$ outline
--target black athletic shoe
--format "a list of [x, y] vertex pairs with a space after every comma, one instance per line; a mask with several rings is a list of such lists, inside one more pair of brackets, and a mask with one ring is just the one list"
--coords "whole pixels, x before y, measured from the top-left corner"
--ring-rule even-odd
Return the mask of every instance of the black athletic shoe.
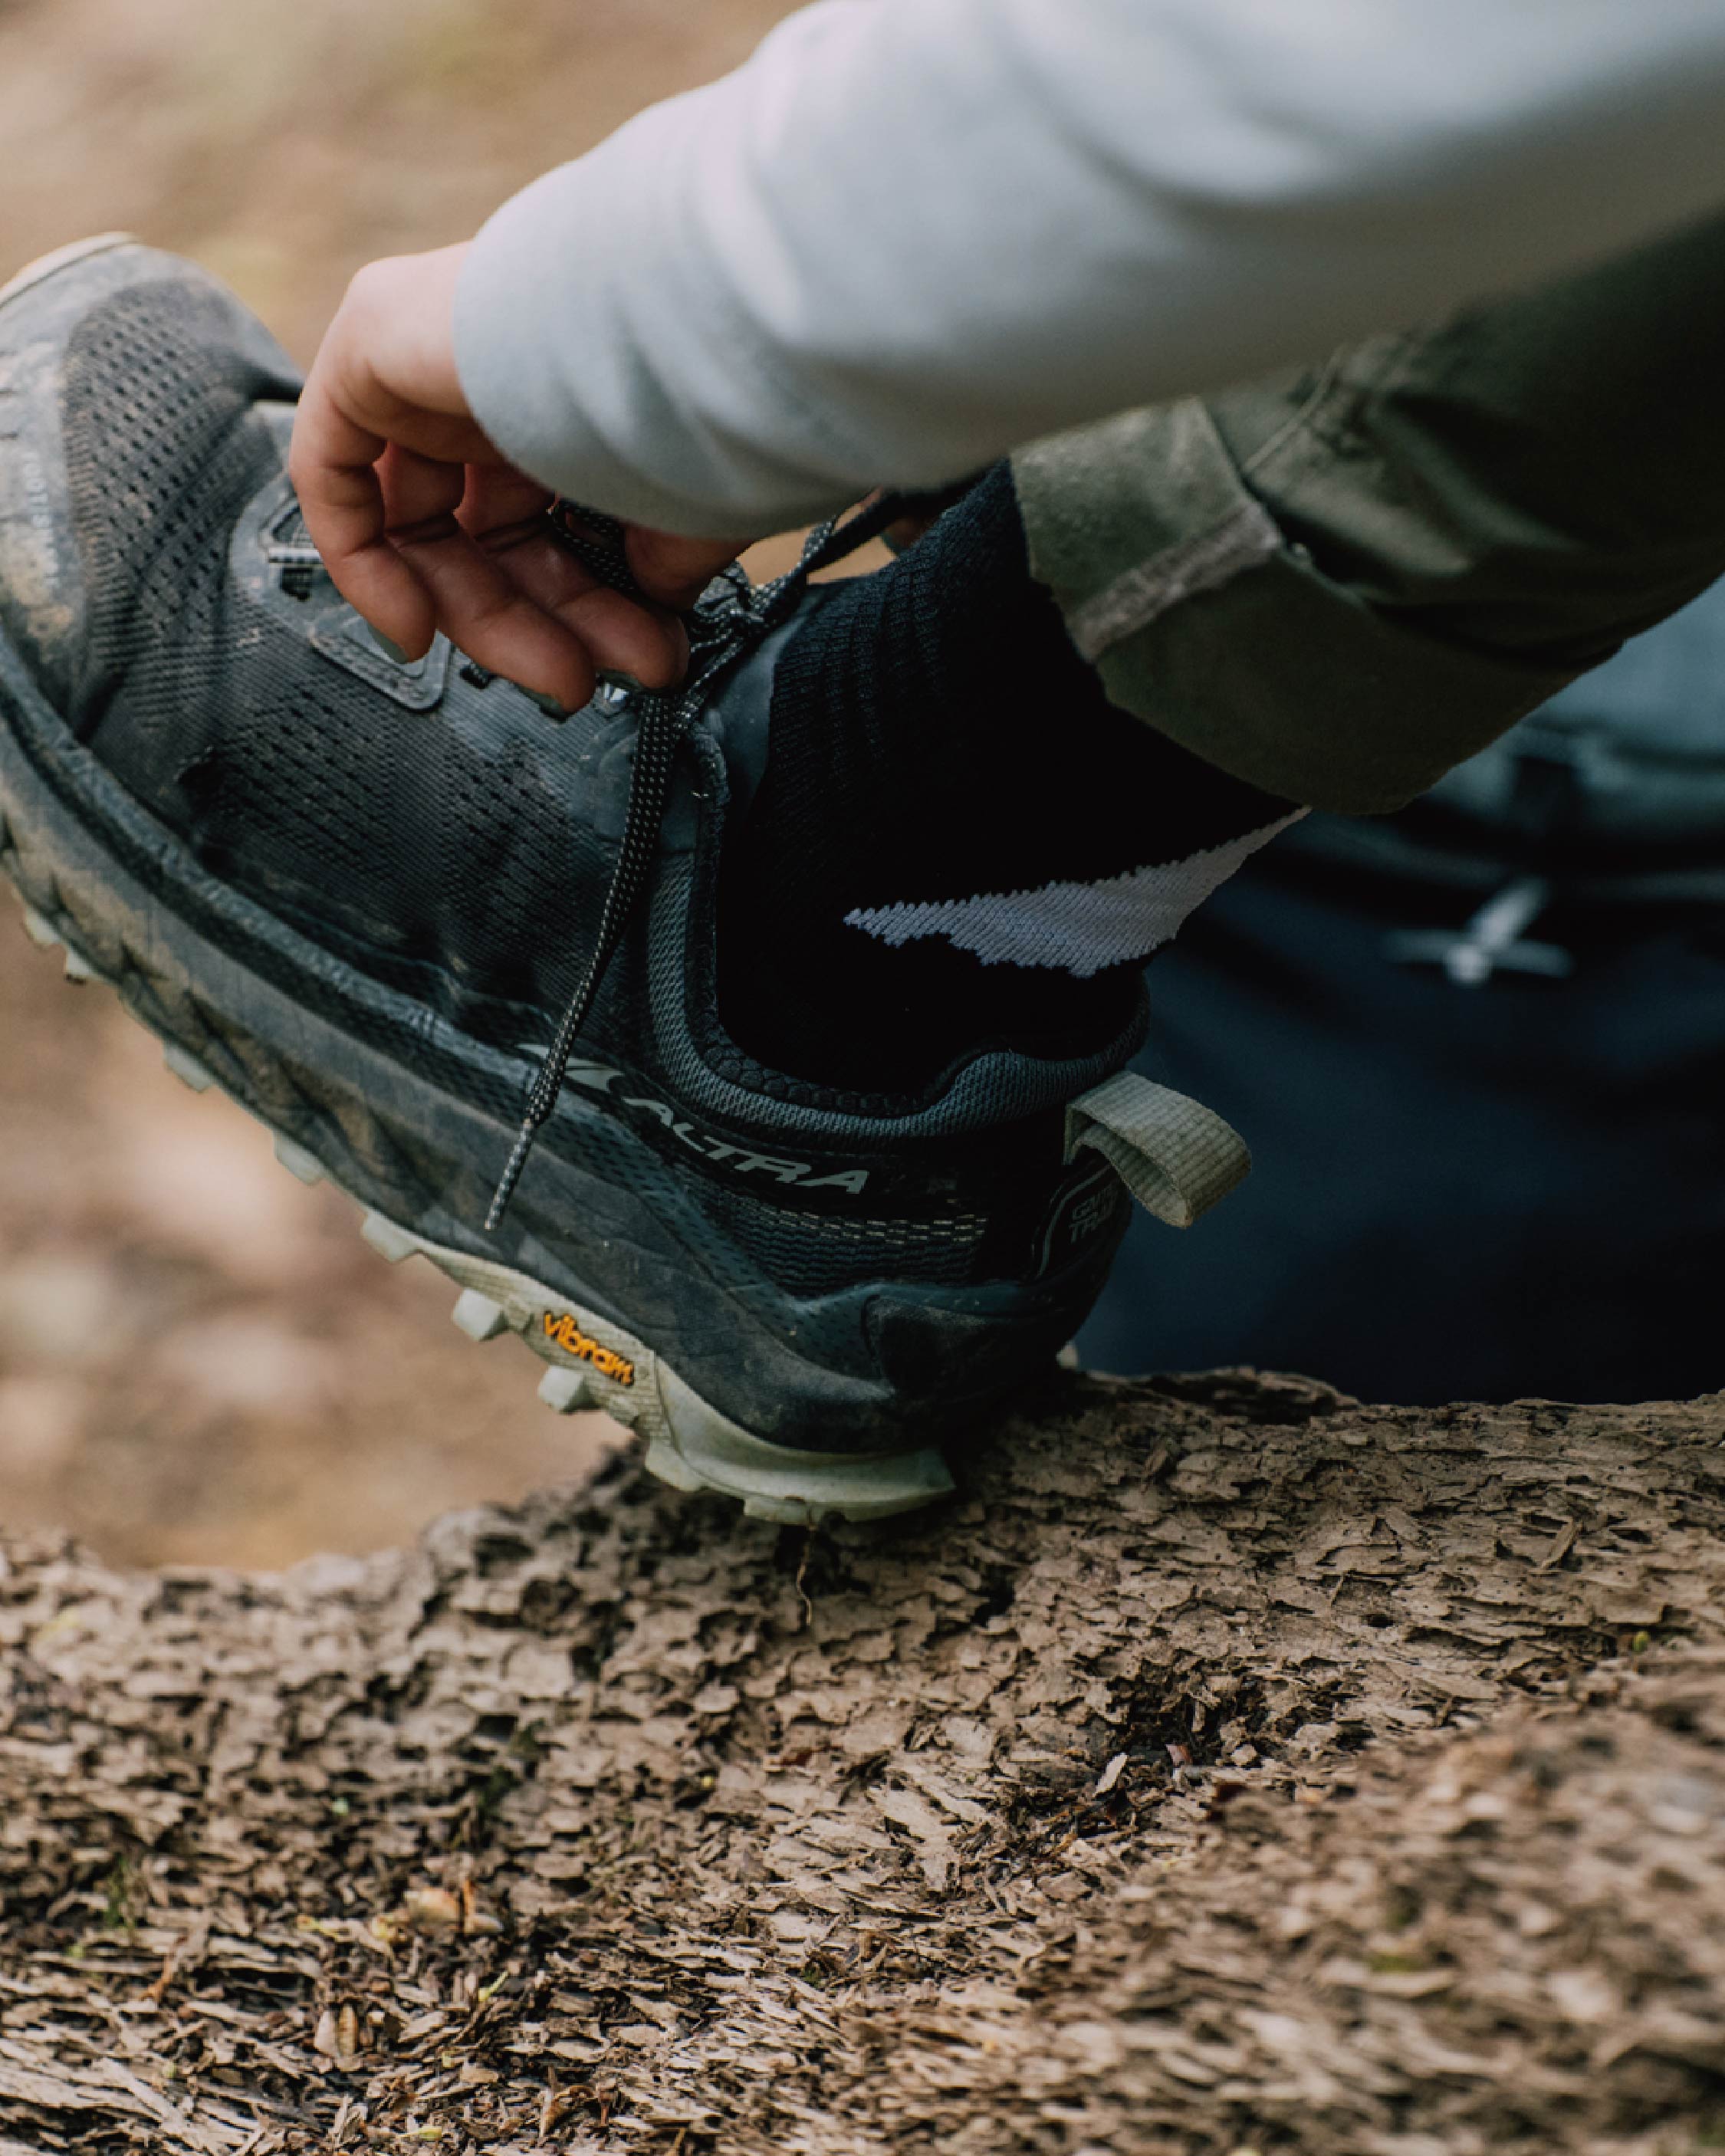
[[[398, 664], [333, 591], [307, 541], [284, 469], [296, 378], [286, 357], [234, 299], [196, 268], [110, 237], [38, 264], [0, 297], [0, 863], [23, 893], [36, 940], [64, 944], [72, 970], [110, 979], [193, 1084], [218, 1083], [274, 1130], [285, 1165], [333, 1178], [370, 1210], [365, 1233], [391, 1259], [422, 1252], [463, 1286], [456, 1321], [477, 1339], [514, 1328], [551, 1364], [541, 1392], [554, 1408], [602, 1407], [646, 1435], [649, 1465], [678, 1486], [728, 1490], [766, 1517], [868, 1517], [924, 1503], [950, 1486], [940, 1450], [1046, 1366], [1090, 1308], [1123, 1228], [1127, 1183], [1169, 1219], [1188, 1217], [1243, 1172], [1239, 1142], [1203, 1111], [1120, 1071], [1142, 1036], [1142, 1015], [1081, 1059], [1045, 1063], [980, 1042], [922, 1097], [841, 1096], [754, 1066], [723, 1034], [714, 998], [714, 882], [724, 819], [761, 766], [778, 624], [804, 603], [800, 587], [716, 588], [694, 627], [697, 688], [675, 699], [605, 693], [564, 726], [441, 643], [420, 663]], [[488, 1229], [511, 1157], [520, 1183]], [[536, 1085], [536, 1143], [517, 1137]]]

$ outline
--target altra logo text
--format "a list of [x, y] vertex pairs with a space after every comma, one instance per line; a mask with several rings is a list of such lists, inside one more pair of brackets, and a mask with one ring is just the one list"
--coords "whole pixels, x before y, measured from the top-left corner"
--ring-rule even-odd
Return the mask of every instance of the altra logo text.
[[737, 1174], [762, 1176], [801, 1191], [834, 1190], [857, 1196], [867, 1187], [870, 1173], [863, 1168], [817, 1173], [814, 1165], [805, 1161], [762, 1154], [701, 1130], [659, 1098], [625, 1092], [623, 1074], [601, 1064], [572, 1062], [567, 1074], [567, 1081], [595, 1092], [609, 1094], [624, 1106], [654, 1119], [679, 1143], [711, 1162], [723, 1165]]

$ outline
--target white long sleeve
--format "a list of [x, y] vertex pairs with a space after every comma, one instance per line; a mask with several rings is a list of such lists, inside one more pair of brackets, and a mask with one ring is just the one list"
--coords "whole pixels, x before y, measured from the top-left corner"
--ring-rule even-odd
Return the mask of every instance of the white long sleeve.
[[934, 485], [1028, 441], [1114, 411], [1226, 383], [1596, 258], [1725, 203], [1725, 0], [823, 0], [784, 23], [737, 74], [643, 113], [592, 153], [547, 175], [502, 208], [475, 244], [457, 304], [459, 365], [476, 414], [506, 454], [577, 500], [674, 531], [747, 535], [788, 528], [885, 483]]

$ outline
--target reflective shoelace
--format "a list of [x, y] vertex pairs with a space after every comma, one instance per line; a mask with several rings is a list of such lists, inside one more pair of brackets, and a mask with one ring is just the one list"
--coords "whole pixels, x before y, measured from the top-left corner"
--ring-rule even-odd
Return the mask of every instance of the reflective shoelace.
[[[631, 783], [622, 839], [588, 961], [529, 1091], [521, 1124], [485, 1219], [486, 1233], [500, 1227], [542, 1128], [555, 1110], [576, 1044], [649, 877], [666, 806], [676, 750], [725, 673], [789, 616], [814, 573], [850, 554], [915, 506], [905, 495], [882, 495], [842, 522], [829, 521], [812, 531], [798, 563], [788, 573], [757, 587], [735, 566], [711, 584], [685, 621], [691, 649], [688, 672], [675, 690], [629, 692], [626, 706], [637, 718]], [[548, 513], [559, 541], [602, 583], [635, 599], [643, 597], [626, 562], [624, 528], [615, 519], [562, 501]]]

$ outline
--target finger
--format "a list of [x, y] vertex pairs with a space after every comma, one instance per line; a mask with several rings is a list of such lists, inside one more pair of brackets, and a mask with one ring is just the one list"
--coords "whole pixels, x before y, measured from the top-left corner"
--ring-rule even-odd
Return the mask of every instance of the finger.
[[379, 467], [387, 510], [388, 540], [432, 598], [437, 624], [459, 649], [483, 667], [574, 711], [591, 698], [594, 682], [594, 666], [578, 634], [542, 608], [463, 527], [456, 516], [469, 482], [465, 470], [426, 459], [392, 445]]
[[570, 630], [588, 652], [596, 670], [628, 675], [649, 689], [667, 688], [680, 679], [688, 664], [688, 640], [681, 623], [668, 611], [646, 605], [600, 583], [545, 531], [541, 519], [538, 528], [513, 527], [487, 533], [478, 542], [511, 579], [537, 606]]
[[886, 526], [881, 535], [883, 540], [895, 554], [906, 551], [926, 535], [937, 519], [934, 514], [912, 514], [896, 520]]
[[679, 612], [687, 611], [715, 575], [736, 559], [752, 542], [746, 539], [690, 539], [641, 526], [631, 526], [625, 539], [627, 557], [639, 585], [648, 596]]
[[680, 621], [672, 613], [644, 605], [608, 588], [599, 587], [582, 597], [567, 600], [557, 608], [557, 615], [581, 639], [599, 670], [627, 675], [650, 690], [671, 687], [684, 676], [689, 660], [688, 638]]
[[643, 605], [603, 584], [554, 534], [545, 514], [555, 496], [510, 466], [474, 469], [459, 515], [462, 526], [537, 606], [567, 626], [585, 646], [597, 670], [628, 675], [648, 688], [668, 688], [680, 678], [687, 665], [688, 639], [680, 623], [665, 609]]
[[375, 468], [384, 507], [385, 530], [393, 545], [400, 531], [436, 524], [457, 528], [457, 516], [468, 485], [467, 467], [420, 453], [393, 440], [386, 446]]
[[299, 404], [288, 466], [310, 536], [339, 593], [372, 626], [414, 657], [423, 656], [436, 631], [436, 613], [432, 596], [414, 575], [412, 566], [388, 541], [385, 499], [376, 462], [385, 449], [383, 439], [351, 418], [315, 370]]

